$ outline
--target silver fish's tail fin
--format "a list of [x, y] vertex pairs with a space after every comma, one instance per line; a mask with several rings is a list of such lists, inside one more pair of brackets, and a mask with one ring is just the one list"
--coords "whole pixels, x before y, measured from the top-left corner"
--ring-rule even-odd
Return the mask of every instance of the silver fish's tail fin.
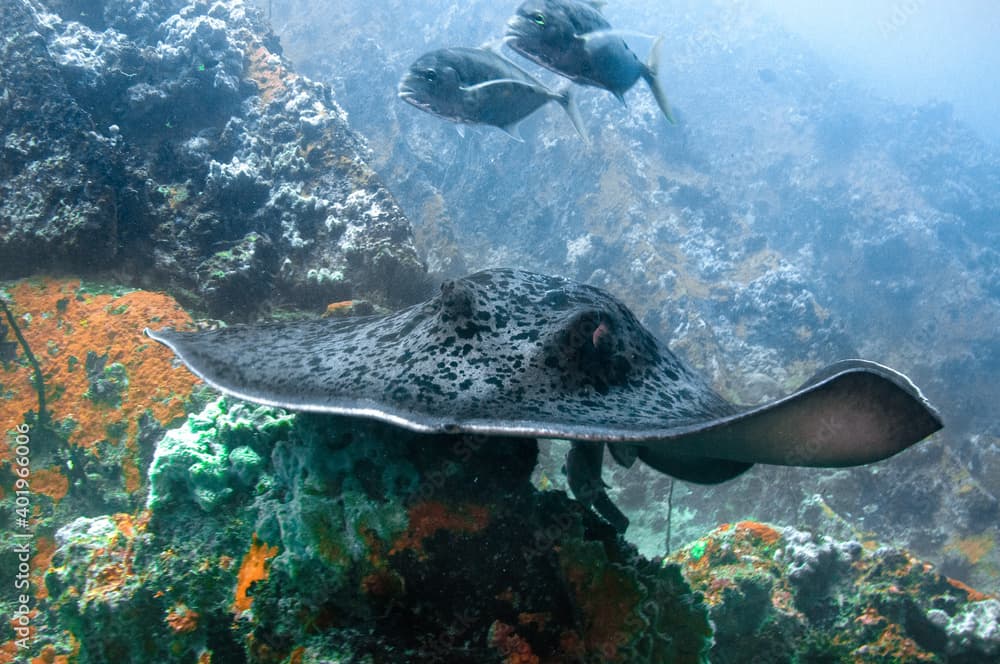
[[665, 93], [659, 80], [659, 48], [663, 39], [662, 35], [654, 41], [651, 47], [650, 54], [642, 75], [649, 86], [659, 107], [667, 119], [672, 125], [677, 123], [671, 111], [669, 103]]
[[590, 145], [590, 140], [583, 125], [582, 119], [580, 115], [578, 107], [572, 94], [572, 85], [570, 83], [557, 91], [555, 100], [565, 109], [574, 127], [583, 140], [585, 144]]

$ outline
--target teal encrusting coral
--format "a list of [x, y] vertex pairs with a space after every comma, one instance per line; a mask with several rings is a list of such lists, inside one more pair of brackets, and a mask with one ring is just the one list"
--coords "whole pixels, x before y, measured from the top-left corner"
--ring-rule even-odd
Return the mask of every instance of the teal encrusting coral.
[[168, 502], [191, 500], [206, 512], [210, 512], [235, 492], [254, 487], [260, 479], [264, 455], [270, 455], [270, 446], [277, 440], [287, 435], [292, 424], [293, 416], [266, 408], [250, 406], [240, 403], [233, 405], [223, 397], [208, 404], [201, 413], [190, 415], [182, 427], [169, 430], [157, 446], [149, 472], [150, 490], [146, 506], [154, 511]]

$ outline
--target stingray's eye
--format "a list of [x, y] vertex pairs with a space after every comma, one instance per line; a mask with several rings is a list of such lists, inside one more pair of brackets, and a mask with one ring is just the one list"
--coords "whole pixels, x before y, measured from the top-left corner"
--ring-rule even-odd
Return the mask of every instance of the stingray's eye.
[[545, 16], [540, 12], [536, 12], [530, 16], [531, 20], [539, 26], [544, 27], [545, 25]]
[[437, 81], [438, 77], [437, 72], [433, 69], [427, 69], [422, 74], [424, 79], [432, 83]]

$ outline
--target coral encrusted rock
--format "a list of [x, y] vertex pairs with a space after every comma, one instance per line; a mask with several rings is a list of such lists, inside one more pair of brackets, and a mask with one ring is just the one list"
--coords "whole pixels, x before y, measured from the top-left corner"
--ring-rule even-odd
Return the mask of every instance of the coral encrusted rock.
[[203, 0], [93, 3], [84, 10], [77, 3], [12, 1], [0, 4], [0, 76], [4, 91], [0, 103], [0, 278], [15, 278], [53, 269], [86, 276], [111, 270], [139, 286], [168, 288], [218, 318], [247, 318], [278, 303], [320, 310], [328, 303], [353, 297], [356, 291], [394, 305], [419, 300], [428, 280], [414, 248], [409, 222], [366, 161], [367, 149], [326, 87], [295, 74], [281, 56], [281, 48], [257, 10], [237, 0], [209, 2]]

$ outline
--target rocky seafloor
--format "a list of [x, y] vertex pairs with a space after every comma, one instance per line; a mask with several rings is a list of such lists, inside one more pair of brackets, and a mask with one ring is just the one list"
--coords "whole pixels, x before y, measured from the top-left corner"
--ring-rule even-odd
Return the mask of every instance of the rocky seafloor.
[[[0, 173], [0, 286], [13, 318], [0, 321], [0, 380], [5, 444], [0, 450], [0, 576], [12, 581], [1, 597], [0, 662], [506, 662], [986, 662], [1000, 657], [1000, 604], [992, 593], [996, 506], [988, 456], [976, 467], [939, 436], [897, 460], [864, 469], [824, 473], [762, 468], [743, 480], [707, 490], [676, 483], [671, 512], [666, 509], [669, 480], [621, 468], [609, 474], [613, 498], [634, 521], [624, 539], [565, 493], [560, 442], [418, 435], [380, 424], [290, 413], [218, 397], [140, 332], [145, 325], [182, 328], [315, 311], [358, 312], [415, 301], [431, 282], [418, 256], [419, 246], [437, 270], [457, 270], [477, 259], [476, 218], [460, 218], [463, 197], [485, 191], [474, 168], [458, 168], [396, 180], [401, 169], [354, 132], [329, 88], [295, 73], [257, 10], [238, 2], [14, 2], [0, 5], [3, 156]], [[731, 213], [726, 196], [685, 164], [687, 183], [647, 194], [671, 213], [651, 222], [628, 200], [652, 175], [609, 139], [601, 195], [591, 194], [577, 210], [541, 196], [514, 225], [502, 259], [517, 261], [535, 241], [544, 267], [610, 287], [652, 297], [643, 317], [655, 329], [674, 328], [674, 346], [734, 394], [745, 368], [759, 394], [782, 390], [821, 359], [858, 345], [850, 322], [810, 279], [819, 273], [752, 235], [727, 236], [717, 222]], [[405, 124], [399, 135], [434, 151], [445, 144], [388, 108], [383, 116]], [[404, 202], [426, 193], [417, 239], [385, 181]], [[481, 197], [484, 238], [505, 190], [500, 176], [494, 193]], [[337, 95], [364, 102], [360, 81], [346, 67]], [[547, 159], [578, 148], [568, 131], [552, 139]], [[648, 286], [648, 272], [667, 259], [677, 268]], [[354, 113], [357, 123], [379, 136], [372, 117]], [[604, 218], [627, 219], [615, 233], [597, 223]], [[665, 557], [664, 534], [672, 527], [674, 546]], [[747, 519], [768, 512], [780, 526]], [[468, 10], [454, 7], [445, 27]], [[421, 152], [398, 154], [403, 165]], [[509, 204], [525, 203], [530, 187]], [[385, 24], [367, 16], [370, 31]]]

